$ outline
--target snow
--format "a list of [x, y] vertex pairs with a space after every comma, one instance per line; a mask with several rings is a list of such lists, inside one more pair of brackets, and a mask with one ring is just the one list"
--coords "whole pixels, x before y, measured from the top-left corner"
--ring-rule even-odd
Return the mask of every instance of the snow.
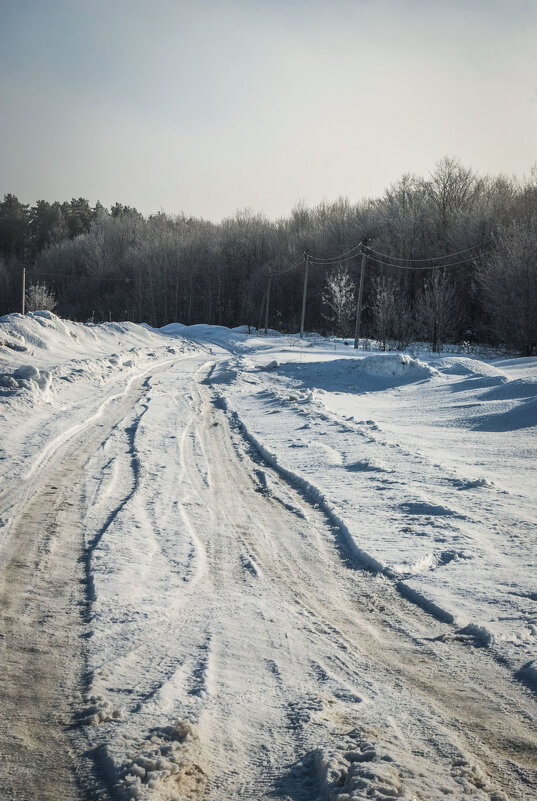
[[[228, 404], [264, 457], [315, 502], [329, 506], [331, 517], [352, 542], [351, 549], [362, 563], [391, 577], [405, 597], [463, 629], [469, 625], [481, 626], [488, 634], [482, 638], [515, 666], [536, 653], [534, 602], [537, 535], [535, 459], [537, 452], [537, 359], [484, 361], [460, 356], [428, 356], [415, 359], [403, 354], [374, 354], [360, 358], [322, 345], [293, 352], [277, 343], [258, 354], [255, 345], [240, 359], [234, 380], [221, 388]], [[278, 367], [265, 378], [268, 355]]]
[[0, 547], [10, 528], [14, 510], [24, 488], [20, 483], [22, 476], [31, 477], [35, 469], [42, 464], [47, 453], [54, 451], [72, 435], [97, 418], [117, 394], [126, 390], [133, 377], [162, 362], [193, 351], [187, 342], [171, 348], [169, 340], [134, 323], [105, 323], [95, 326], [64, 321], [49, 311], [38, 311], [27, 315], [11, 314], [0, 318], [0, 456], [1, 464], [0, 485], [7, 500], [0, 511]]
[[[158, 329], [126, 322], [85, 325], [62, 320], [49, 312], [0, 317], [0, 560], [19, 508], [63, 448], [96, 425], [104, 429], [100, 446], [88, 454], [83, 480], [83, 530], [87, 581], [87, 689], [80, 715], [90, 747], [105, 752], [116, 785], [127, 799], [173, 799], [213, 793], [215, 775], [250, 798], [435, 798], [438, 794], [500, 801], [505, 797], [456, 736], [452, 740], [436, 708], [420, 697], [443, 683], [434, 672], [414, 673], [388, 644], [397, 631], [416, 625], [410, 639], [467, 675], [471, 664], [486, 683], [502, 669], [522, 688], [537, 688], [537, 482], [537, 360], [449, 354], [363, 352], [332, 338], [250, 334], [248, 327], [171, 324]], [[292, 770], [279, 797], [261, 790], [255, 771], [245, 777], [242, 764], [270, 773], [275, 764], [300, 766], [309, 787], [294, 796]], [[383, 609], [400, 609], [400, 620], [387, 611], [382, 635], [364, 622], [354, 653], [354, 616], [362, 605]], [[367, 660], [386, 647], [387, 658], [371, 673]], [[447, 652], [454, 642], [464, 651]], [[410, 683], [398, 687], [398, 674]], [[317, 691], [307, 684], [316, 675]]]
[[180, 323], [172, 323], [167, 325], [163, 326], [159, 329], [158, 329], [161, 333], [173, 335], [173, 334], [180, 333], [186, 327]]
[[369, 377], [398, 378], [403, 376], [408, 380], [418, 380], [428, 378], [436, 374], [436, 369], [417, 359], [412, 358], [406, 354], [384, 354], [373, 355], [355, 360], [355, 364], [347, 366], [358, 370], [361, 375]]

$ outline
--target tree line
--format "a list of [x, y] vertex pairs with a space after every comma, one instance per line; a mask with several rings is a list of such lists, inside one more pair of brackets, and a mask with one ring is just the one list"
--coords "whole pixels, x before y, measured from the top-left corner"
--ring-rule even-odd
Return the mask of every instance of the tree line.
[[[299, 202], [288, 216], [274, 221], [252, 211], [241, 211], [217, 223], [198, 218], [160, 213], [145, 217], [134, 208], [117, 203], [109, 209], [81, 198], [62, 203], [40, 200], [31, 207], [8, 193], [0, 203], [0, 314], [21, 310], [22, 268], [26, 267], [28, 284], [39, 298], [53, 297], [58, 315], [76, 320], [131, 320], [158, 326], [171, 322], [258, 326], [269, 271], [272, 275], [268, 326], [286, 333], [299, 330], [304, 271], [302, 265], [289, 269], [307, 251], [321, 259], [329, 259], [367, 240], [376, 251], [387, 255], [391, 265], [368, 262], [363, 299], [362, 334], [380, 341], [382, 347], [403, 347], [416, 338], [426, 339], [436, 351], [447, 341], [497, 344], [530, 356], [537, 349], [537, 170], [525, 179], [480, 176], [447, 156], [425, 178], [406, 173], [380, 196], [352, 203], [343, 197], [311, 208]], [[360, 257], [324, 265], [312, 262], [309, 274], [306, 329], [351, 335]], [[399, 269], [395, 260], [434, 259], [484, 244], [468, 263], [445, 269]]]

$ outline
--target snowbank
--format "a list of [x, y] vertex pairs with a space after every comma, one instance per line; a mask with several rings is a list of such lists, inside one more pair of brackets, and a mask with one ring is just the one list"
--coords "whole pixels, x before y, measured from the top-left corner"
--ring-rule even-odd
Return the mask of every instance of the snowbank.
[[[0, 318], [0, 395], [13, 404], [14, 396], [24, 396], [25, 404], [51, 398], [49, 390], [56, 391], [59, 381], [73, 383], [91, 379], [95, 382], [102, 382], [112, 377], [114, 372], [128, 372], [166, 352], [173, 356], [177, 351], [161, 333], [149, 327], [128, 322], [91, 325], [77, 323], [61, 319], [49, 311], [36, 311], [26, 315], [10, 314]], [[174, 324], [170, 327], [176, 335], [181, 328], [180, 324]]]
[[[341, 358], [341, 353], [323, 353], [322, 360], [317, 360], [320, 354], [315, 351], [300, 360], [289, 349], [281, 354], [281, 359], [274, 359], [270, 364], [272, 369], [277, 366], [278, 374], [299, 383], [294, 384], [311, 391], [342, 392], [375, 392], [382, 391], [414, 382], [427, 381], [438, 377], [439, 373], [433, 366], [413, 358], [405, 354], [376, 354], [358, 358], [354, 357]], [[255, 362], [256, 369], [267, 369], [267, 362]]]
[[398, 378], [403, 377], [408, 380], [422, 380], [438, 375], [438, 371], [430, 365], [411, 357], [406, 354], [399, 353], [395, 354], [380, 354], [368, 356], [357, 360], [353, 366], [361, 374], [365, 376], [387, 378], [394, 377]]
[[111, 398], [122, 394], [136, 375], [142, 373], [152, 365], [171, 361], [179, 354], [197, 351], [197, 346], [178, 337], [172, 346], [169, 337], [146, 327], [129, 322], [89, 325], [63, 320], [47, 310], [25, 314], [11, 314], [0, 317], [0, 459], [1, 469], [0, 480], [5, 491], [0, 509], [0, 548], [10, 528], [18, 498], [25, 490], [24, 478], [44, 462], [40, 456], [50, 453], [71, 435], [95, 419]]
[[0, 373], [0, 388], [2, 388], [13, 391], [20, 389], [26, 389], [33, 393], [38, 389], [45, 393], [50, 388], [52, 381], [52, 375], [46, 370], [41, 370], [33, 365], [27, 364], [20, 367], [10, 374]]
[[404, 354], [373, 353], [359, 358], [341, 353], [345, 348], [289, 346], [289, 338], [239, 355], [234, 373], [218, 385], [236, 422], [262, 459], [327, 515], [336, 539], [355, 563], [390, 579], [400, 594], [452, 628], [450, 638], [478, 648], [491, 648], [512, 665], [513, 673], [535, 656], [535, 617], [531, 600], [536, 595], [528, 565], [533, 565], [537, 536], [534, 465], [537, 454], [537, 359], [488, 361], [461, 356], [413, 358]]
[[159, 331], [164, 334], [175, 334], [180, 333], [187, 327], [183, 324], [179, 323], [171, 323], [160, 328]]

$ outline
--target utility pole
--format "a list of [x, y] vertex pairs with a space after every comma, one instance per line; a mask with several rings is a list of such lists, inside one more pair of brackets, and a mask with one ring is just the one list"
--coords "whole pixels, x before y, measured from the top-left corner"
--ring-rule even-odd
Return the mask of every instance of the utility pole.
[[260, 309], [259, 318], [258, 331], [260, 331], [262, 327], [263, 316], [263, 312], [265, 307], [266, 295], [266, 289], [263, 295]]
[[25, 315], [25, 302], [26, 282], [26, 269], [27, 268], [23, 267], [22, 284], [22, 315]]
[[303, 298], [302, 303], [301, 320], [300, 337], [302, 340], [304, 333], [304, 326], [306, 305], [307, 291], [308, 274], [309, 264], [309, 251], [306, 250], [304, 254], [305, 260], [304, 284], [303, 287]]
[[360, 278], [359, 288], [356, 312], [355, 336], [354, 347], [356, 349], [358, 348], [361, 320], [363, 289], [366, 265], [367, 258], [364, 241], [362, 243], [362, 254]]
[[266, 293], [265, 319], [265, 335], [267, 335], [268, 330], [269, 308], [270, 295], [271, 283], [271, 274], [269, 271], [268, 277], [268, 281]]

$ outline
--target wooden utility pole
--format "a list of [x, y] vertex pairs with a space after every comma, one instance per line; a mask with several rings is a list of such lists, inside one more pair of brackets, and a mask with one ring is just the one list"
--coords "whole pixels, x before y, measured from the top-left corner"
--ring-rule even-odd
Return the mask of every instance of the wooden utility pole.
[[26, 269], [27, 268], [23, 267], [22, 284], [22, 315], [25, 315], [25, 302], [26, 282]]
[[305, 251], [305, 270], [304, 274], [303, 297], [302, 304], [301, 319], [300, 338], [303, 338], [304, 332], [304, 326], [306, 305], [307, 293], [308, 272], [309, 266], [309, 251]]
[[265, 307], [266, 295], [266, 289], [263, 294], [262, 301], [260, 309], [259, 319], [258, 330], [261, 330], [262, 326], [263, 316], [263, 312]]
[[357, 302], [356, 315], [355, 334], [354, 349], [358, 348], [360, 332], [361, 320], [363, 289], [366, 265], [367, 257], [364, 243], [362, 243], [362, 254], [360, 278], [359, 289]]
[[271, 280], [271, 275], [269, 272], [268, 277], [268, 281], [266, 293], [265, 319], [265, 335], [267, 335], [268, 331], [269, 307], [270, 298]]

